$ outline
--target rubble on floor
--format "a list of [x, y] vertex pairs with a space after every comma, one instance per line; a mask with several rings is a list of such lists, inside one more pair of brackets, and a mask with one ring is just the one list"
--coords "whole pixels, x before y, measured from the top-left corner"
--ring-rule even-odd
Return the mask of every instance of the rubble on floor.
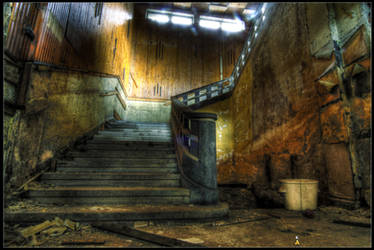
[[[343, 208], [328, 206], [321, 206], [310, 212], [314, 215], [310, 217], [305, 216], [305, 212], [287, 210], [283, 208], [269, 209], [230, 209], [228, 217], [207, 221], [190, 222], [186, 221], [141, 221], [128, 225], [135, 231], [142, 231], [172, 239], [184, 241], [208, 247], [269, 247], [274, 246], [283, 247], [294, 246], [296, 235], [301, 246], [319, 247], [323, 246], [330, 247], [366, 247], [371, 245], [371, 228], [360, 226], [358, 222], [370, 221], [371, 215], [369, 209], [362, 208], [354, 210], [348, 210]], [[87, 223], [79, 223], [77, 228], [77, 222], [56, 218], [48, 221], [30, 226], [5, 224], [5, 246], [13, 247], [17, 246], [26, 247], [34, 246], [49, 247], [93, 246], [112, 247], [154, 247], [159, 245], [129, 236], [108, 232]], [[356, 224], [349, 224], [335, 223], [339, 220], [346, 221], [355, 217]], [[35, 205], [28, 202], [20, 203], [24, 206]]]
[[20, 228], [19, 225], [11, 226], [7, 225], [5, 232], [6, 238], [5, 242], [9, 245], [15, 243], [22, 244], [26, 246], [37, 246], [41, 245], [52, 237], [57, 237], [62, 235], [68, 230], [79, 231], [81, 228], [79, 222], [74, 222], [68, 219], [63, 220], [57, 217], [52, 221], [47, 220], [37, 225], [29, 226], [24, 228]]

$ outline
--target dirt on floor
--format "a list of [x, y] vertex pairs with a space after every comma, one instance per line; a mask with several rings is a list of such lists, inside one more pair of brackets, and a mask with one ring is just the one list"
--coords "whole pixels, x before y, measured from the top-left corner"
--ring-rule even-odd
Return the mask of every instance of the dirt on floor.
[[[350, 210], [329, 206], [325, 206], [313, 211], [303, 212], [289, 211], [285, 209], [231, 209], [228, 217], [208, 222], [179, 222], [171, 221], [167, 222], [135, 223], [134, 227], [139, 230], [176, 239], [182, 240], [208, 247], [293, 247], [297, 246], [308, 247], [371, 247], [371, 227], [365, 227], [366, 223], [370, 222], [371, 214], [369, 209], [362, 209]], [[17, 232], [27, 227], [24, 225], [5, 225], [4, 247], [29, 247], [33, 246], [42, 247], [161, 247], [158, 244], [106, 231], [93, 227], [88, 224], [83, 224], [74, 231], [69, 228], [59, 235], [48, 235], [40, 236], [34, 241], [30, 239], [22, 239]], [[365, 222], [357, 225], [336, 224], [340, 220]]]

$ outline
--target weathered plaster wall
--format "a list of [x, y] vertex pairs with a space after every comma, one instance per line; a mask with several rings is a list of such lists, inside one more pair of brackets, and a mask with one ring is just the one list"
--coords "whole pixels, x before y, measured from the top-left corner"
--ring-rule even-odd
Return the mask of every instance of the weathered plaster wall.
[[107, 120], [114, 117], [114, 111], [123, 119], [125, 115], [123, 107], [116, 95], [105, 96], [101, 95], [115, 90], [116, 88], [121, 91], [120, 83], [117, 78], [101, 77], [93, 75], [69, 71], [67, 72], [54, 70], [48, 67], [41, 67], [33, 66], [29, 88], [26, 98], [25, 111], [20, 114], [19, 127], [15, 139], [11, 173], [12, 177], [10, 181], [11, 185], [18, 186], [36, 172], [40, 171], [39, 167], [48, 160], [55, 156], [57, 152], [65, 148], [72, 143], [78, 138], [102, 124]]
[[124, 114], [124, 119], [128, 121], [141, 122], [163, 122], [168, 123], [170, 119], [171, 106], [170, 101], [145, 101], [129, 100], [126, 102], [127, 106], [126, 110]]
[[194, 111], [199, 112], [205, 112], [214, 113], [217, 115], [216, 128], [216, 150], [217, 180], [218, 184], [222, 184], [231, 183], [236, 181], [236, 173], [233, 160], [233, 151], [234, 147], [233, 136], [233, 128], [231, 104], [231, 99], [225, 99], [225, 100], [214, 103]]
[[[6, 115], [4, 119], [4, 131], [6, 135], [3, 142], [5, 148], [4, 155], [4, 173], [7, 173], [8, 184], [19, 186], [34, 173], [39, 171], [39, 167], [63, 148], [73, 142], [79, 137], [100, 125], [108, 118], [115, 116], [124, 119], [125, 115], [123, 108], [116, 95], [100, 96], [98, 90], [102, 93], [119, 90], [124, 99], [125, 95], [117, 78], [106, 77], [69, 71], [65, 72], [42, 66], [34, 69], [31, 75], [31, 80], [20, 83], [19, 78], [22, 72], [17, 72], [8, 63], [5, 74], [4, 91], [7, 100], [13, 99], [19, 96], [20, 89], [24, 87], [27, 94], [21, 101], [25, 101], [25, 110], [18, 110], [13, 117]], [[34, 30], [35, 38], [29, 46], [19, 43], [10, 44], [12, 51], [27, 51], [27, 58], [18, 58], [24, 60], [31, 60], [87, 71], [93, 71], [117, 75], [122, 81], [124, 90], [129, 79], [129, 74], [131, 51], [133, 3], [71, 3], [14, 3], [11, 8], [21, 10], [20, 6], [30, 4], [37, 6], [32, 13], [23, 12], [19, 13], [13, 12], [15, 16], [27, 15], [21, 20], [26, 20], [36, 16]], [[4, 21], [4, 27], [9, 27], [11, 31], [6, 38], [24, 36], [22, 29], [18, 29], [12, 22], [17, 19], [12, 16], [9, 26]], [[18, 78], [13, 81], [21, 86], [14, 88], [7, 79]]]
[[197, 25], [189, 27], [185, 27], [171, 24], [159, 24], [151, 21], [145, 18], [146, 7], [141, 5], [135, 5], [134, 14], [134, 33], [132, 43], [132, 59], [131, 72], [133, 80], [128, 91], [129, 96], [141, 98], [167, 99], [173, 96], [205, 85], [220, 80], [220, 55], [222, 59], [223, 78], [228, 77], [231, 73], [237, 58], [242, 48], [245, 36], [245, 32], [235, 33], [223, 33], [219, 31], [201, 28]]
[[[351, 89], [361, 89], [361, 95], [352, 96], [350, 104], [353, 123], [357, 136], [348, 133], [346, 127], [347, 121], [340, 96], [347, 92], [340, 89], [334, 71], [323, 78], [324, 84], [318, 81], [319, 77], [335, 60], [331, 38], [326, 4], [296, 4], [285, 3], [277, 5], [273, 15], [250, 56], [232, 96], [233, 159], [235, 172], [235, 182], [244, 183], [251, 185], [266, 185], [275, 191], [280, 186], [279, 180], [283, 178], [307, 178], [318, 179], [320, 183], [320, 197], [323, 201], [328, 195], [354, 200], [354, 187], [352, 173], [352, 149], [348, 144], [349, 138], [356, 137], [353, 141], [358, 157], [358, 166], [364, 174], [363, 188], [367, 190], [369, 181], [367, 177], [370, 171], [369, 162], [370, 149], [365, 147], [370, 145], [370, 128], [371, 99], [368, 66], [370, 62], [361, 59], [360, 68], [364, 73], [351, 78]], [[349, 74], [349, 63], [370, 51], [365, 33], [366, 26], [361, 26], [362, 31], [356, 32], [362, 19], [362, 8], [356, 4], [334, 4], [338, 29], [341, 38], [349, 42], [345, 45], [344, 56], [347, 78]], [[327, 83], [336, 81], [333, 85]], [[349, 39], [353, 35], [357, 38]]]
[[3, 174], [4, 182], [10, 178], [10, 169], [5, 167], [10, 163], [12, 154], [14, 147], [15, 134], [17, 133], [18, 129], [18, 124], [20, 116], [20, 111], [9, 105], [17, 104], [17, 96], [18, 88], [22, 71], [22, 67], [18, 66], [10, 59], [6, 56], [4, 56], [3, 61], [3, 70], [4, 74], [3, 83], [3, 100], [4, 104], [3, 115]]

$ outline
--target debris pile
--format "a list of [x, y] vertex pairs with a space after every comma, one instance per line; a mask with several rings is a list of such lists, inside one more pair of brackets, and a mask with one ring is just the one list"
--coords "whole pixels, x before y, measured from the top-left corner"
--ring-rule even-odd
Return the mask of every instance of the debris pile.
[[72, 221], [68, 219], [63, 220], [59, 217], [55, 217], [53, 221], [47, 220], [40, 224], [24, 228], [20, 228], [16, 227], [12, 229], [8, 228], [8, 246], [14, 243], [29, 246], [39, 246], [52, 238], [50, 237], [57, 237], [62, 235], [69, 230], [74, 231], [80, 231], [81, 227], [80, 223]]

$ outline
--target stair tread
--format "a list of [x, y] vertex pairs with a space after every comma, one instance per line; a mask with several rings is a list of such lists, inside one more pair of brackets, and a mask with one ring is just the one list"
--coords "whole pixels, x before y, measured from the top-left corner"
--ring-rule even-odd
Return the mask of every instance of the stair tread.
[[[81, 167], [83, 168], [71, 167], [65, 167], [60, 169], [62, 170], [60, 171], [68, 172], [72, 172], [77, 171], [77, 168], [80, 171], [95, 173], [114, 172], [121, 172], [128, 171], [126, 172], [138, 171], [143, 168], [133, 168], [124, 170], [123, 168], [115, 168], [101, 169], [89, 168]], [[166, 173], [164, 172], [171, 173], [177, 173], [177, 169], [175, 168], [169, 167], [171, 168], [167, 168], [160, 170], [156, 169], [152, 171], [154, 172], [161, 173]], [[151, 170], [152, 169], [148, 168], [147, 171]]]
[[[176, 179], [181, 178], [179, 174], [162, 173], [152, 172], [113, 172], [102, 172], [104, 173], [97, 172], [93, 173], [81, 172], [69, 172], [58, 171], [54, 172], [47, 172], [42, 175], [42, 179], [56, 179], [69, 178], [69, 180], [79, 179], [81, 180], [83, 178], [88, 180], [93, 179], [107, 179], [124, 180], [122, 181], [129, 180], [142, 180], [146, 179], [149, 180], [172, 179]], [[120, 179], [125, 177], [130, 178], [135, 178], [133, 179]]]
[[100, 131], [89, 140], [66, 153], [65, 158], [57, 160], [57, 171], [44, 173], [39, 180], [45, 185], [29, 187], [27, 194], [30, 199], [46, 204], [93, 204], [97, 205], [122, 204], [129, 206], [133, 204], [163, 204], [167, 205], [178, 204], [188, 204], [190, 200], [191, 190], [180, 185], [180, 175], [177, 168], [176, 154], [169, 123], [142, 123], [121, 121], [107, 123], [105, 129]]
[[93, 186], [95, 187], [30, 187], [29, 190], [32, 191], [53, 191], [57, 190], [62, 191], [98, 191], [96, 190], [103, 191], [183, 191], [189, 191], [189, 189], [181, 187], [129, 187], [97, 187]]
[[[176, 162], [174, 158], [167, 158], [163, 159], [158, 158], [154, 159], [150, 158], [117, 158], [105, 157], [105, 156], [95, 158], [89, 157], [79, 156], [81, 157], [74, 157], [74, 161], [73, 159], [69, 160], [58, 160], [58, 164], [60, 162], [67, 162], [86, 161], [93, 161], [96, 163], [105, 164], [106, 162], [110, 162], [114, 163], [118, 162], [130, 164], [132, 162], [139, 162], [144, 163], [148, 162], [150, 164], [160, 163], [162, 162], [164, 163], [166, 161], [172, 163]], [[97, 158], [101, 159], [98, 162]]]
[[131, 143], [131, 145], [144, 146], [152, 146], [156, 147], [161, 146], [169, 146], [174, 147], [174, 146], [173, 142], [163, 141], [116, 141], [106, 140], [102, 139], [104, 140], [91, 140], [87, 141], [87, 144], [110, 144], [123, 145], [130, 146]]
[[158, 154], [171, 155], [171, 154], [175, 155], [175, 153], [173, 152], [165, 152], [165, 150], [159, 150], [162, 152], [157, 152], [157, 150], [149, 151], [144, 150], [140, 151], [132, 150], [109, 150], [105, 151], [94, 149], [88, 149], [84, 151], [74, 150], [75, 151], [70, 151], [70, 153], [102, 153], [106, 154], [110, 153], [115, 154], [125, 153], [138, 154]]
[[[138, 172], [126, 173], [128, 172], [119, 173], [115, 172], [117, 173], [103, 173], [103, 175], [118, 175], [135, 176], [180, 176], [177, 174], [159, 174], [152, 172]], [[60, 174], [65, 174], [65, 172], [55, 171], [57, 172], [46, 172], [42, 175]], [[87, 175], [87, 173], [82, 173], [77, 171], [78, 172], [70, 173], [68, 174], [78, 174]]]
[[119, 205], [115, 204], [111, 205], [99, 205], [91, 206], [83, 205], [47, 206], [38, 205], [32, 208], [24, 207], [20, 206], [12, 210], [5, 208], [4, 211], [5, 216], [4, 217], [5, 221], [16, 222], [42, 222], [46, 220], [53, 220], [55, 217], [68, 218], [74, 221], [96, 221], [100, 220], [113, 221], [127, 221], [157, 219], [164, 219], [168, 220], [173, 219], [196, 219], [215, 218], [227, 215], [229, 211], [229, 207], [227, 203], [219, 203], [215, 205], [203, 205], [181, 204], [133, 204]]

